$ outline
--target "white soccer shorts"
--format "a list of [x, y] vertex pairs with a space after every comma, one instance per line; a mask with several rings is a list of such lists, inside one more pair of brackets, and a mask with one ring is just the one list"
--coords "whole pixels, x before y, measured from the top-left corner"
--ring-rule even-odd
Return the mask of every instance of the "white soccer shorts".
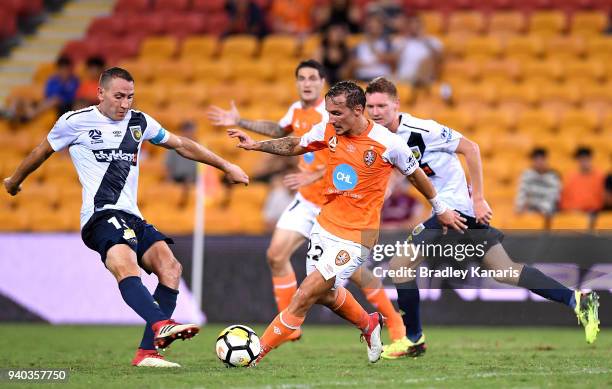
[[369, 249], [355, 242], [340, 238], [330, 233], [321, 227], [316, 221], [310, 235], [309, 249], [307, 254], [306, 269], [308, 274], [312, 273], [315, 269], [319, 271], [326, 280], [336, 277], [334, 285], [334, 289], [344, 284], [352, 275], [355, 271], [369, 256]]
[[320, 212], [320, 208], [313, 203], [307, 200], [298, 192], [295, 196], [293, 201], [285, 208], [276, 225], [276, 228], [298, 232], [306, 238], [308, 238], [315, 222], [316, 218]]

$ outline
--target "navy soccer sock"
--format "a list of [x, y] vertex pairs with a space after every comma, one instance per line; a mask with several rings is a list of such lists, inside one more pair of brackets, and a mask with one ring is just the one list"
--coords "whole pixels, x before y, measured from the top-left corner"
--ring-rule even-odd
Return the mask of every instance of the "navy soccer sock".
[[118, 285], [122, 296], [125, 302], [140, 316], [148, 323], [154, 323], [158, 321], [168, 319], [167, 315], [163, 313], [159, 306], [154, 302], [153, 298], [147, 289], [143, 284], [140, 277], [136, 276], [130, 276], [120, 281]]
[[397, 290], [398, 296], [397, 302], [406, 330], [407, 336], [412, 342], [416, 342], [421, 337], [422, 333], [420, 318], [420, 295], [416, 280], [395, 285]]
[[576, 304], [573, 291], [535, 268], [525, 265], [519, 277], [518, 286], [525, 288], [549, 300], [559, 302], [573, 308]]
[[[174, 311], [179, 291], [171, 288], [159, 283], [153, 295], [154, 300], [156, 301], [163, 313], [170, 317], [171, 317]], [[151, 327], [151, 323], [146, 323], [142, 340], [139, 348], [147, 350], [151, 350], [155, 349], [154, 344], [154, 333]]]

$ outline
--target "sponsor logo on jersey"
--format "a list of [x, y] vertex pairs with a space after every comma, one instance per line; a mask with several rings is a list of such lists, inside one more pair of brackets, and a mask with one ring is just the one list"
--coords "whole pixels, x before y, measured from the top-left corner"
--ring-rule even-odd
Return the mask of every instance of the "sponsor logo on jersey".
[[331, 152], [335, 152], [336, 151], [337, 143], [337, 139], [335, 135], [328, 140], [328, 145]]
[[129, 126], [129, 129], [132, 136], [135, 141], [138, 142], [141, 140], [142, 136], [142, 132], [140, 124], [135, 126]]
[[303, 159], [305, 163], [310, 164], [314, 162], [315, 157], [313, 152], [308, 152], [303, 155]]
[[137, 153], [126, 153], [121, 150], [117, 149], [102, 149], [93, 151], [95, 157], [97, 162], [105, 162], [109, 163], [115, 161], [129, 161], [134, 167], [137, 163]]
[[342, 250], [338, 252], [335, 259], [335, 263], [337, 266], [341, 266], [349, 262], [351, 258], [348, 252], [344, 250]]
[[451, 128], [444, 126], [442, 128], [441, 134], [441, 138], [446, 140], [447, 142], [451, 140], [452, 138], [452, 134], [453, 130]]
[[366, 150], [363, 156], [364, 162], [367, 167], [371, 167], [374, 163], [375, 162], [377, 157], [377, 153], [373, 150]]
[[348, 144], [347, 147], [347, 151], [351, 153], [355, 152], [356, 150], [355, 146], [352, 144]]
[[96, 144], [103, 143], [101, 130], [95, 129], [91, 129], [93, 130], [89, 130], [88, 135], [91, 139], [91, 144]]
[[113, 131], [114, 138], [115, 137], [121, 137], [123, 133], [121, 130], [117, 130]]
[[333, 183], [335, 187], [339, 190], [344, 191], [351, 190], [355, 188], [358, 182], [358, 177], [356, 172], [350, 165], [346, 164], [341, 164], [336, 166], [333, 172]]

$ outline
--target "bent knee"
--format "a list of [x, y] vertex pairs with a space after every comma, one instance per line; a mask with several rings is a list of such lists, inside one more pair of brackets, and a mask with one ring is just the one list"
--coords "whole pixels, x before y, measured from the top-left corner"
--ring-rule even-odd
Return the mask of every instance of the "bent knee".
[[272, 244], [267, 250], [266, 254], [268, 263], [272, 267], [279, 266], [285, 264], [289, 260], [289, 256], [285, 248], [279, 245]]

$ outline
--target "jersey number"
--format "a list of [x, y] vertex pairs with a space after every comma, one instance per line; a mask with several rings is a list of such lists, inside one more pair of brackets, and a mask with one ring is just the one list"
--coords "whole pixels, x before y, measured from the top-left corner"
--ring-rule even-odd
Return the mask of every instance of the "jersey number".
[[415, 158], [419, 163], [419, 167], [424, 171], [427, 176], [432, 176], [436, 174], [427, 163], [422, 163], [421, 161], [425, 151], [425, 144], [422, 135], [416, 132], [412, 132], [409, 138], [407, 143], [412, 151]]
[[[313, 247], [312, 247], [312, 243], [309, 239], [308, 245], [307, 256], [313, 260], [318, 261], [323, 253], [323, 250], [321, 246], [317, 245]], [[312, 248], [312, 252], [311, 251]]]
[[[113, 216], [107, 220], [107, 223], [111, 224], [117, 229], [121, 229], [122, 227], [121, 225], [115, 216]], [[125, 222], [122, 218], [122, 223], [124, 228], [126, 229], [129, 228], [125, 223]]]

